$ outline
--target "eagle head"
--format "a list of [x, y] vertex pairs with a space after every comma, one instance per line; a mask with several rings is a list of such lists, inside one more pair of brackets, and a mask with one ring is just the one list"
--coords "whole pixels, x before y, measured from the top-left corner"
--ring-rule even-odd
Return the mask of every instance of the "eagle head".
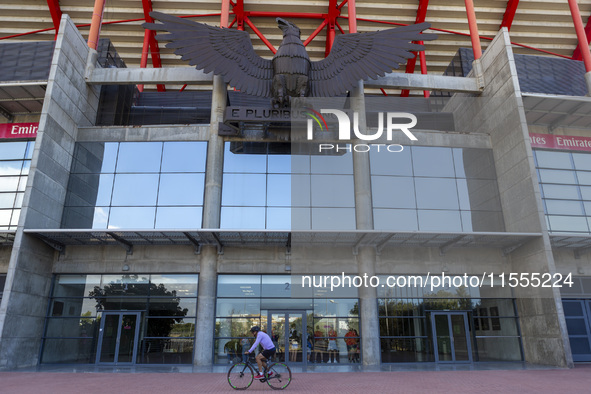
[[278, 26], [283, 32], [284, 37], [291, 34], [296, 35], [299, 39], [300, 35], [300, 29], [295, 25], [284, 19], [278, 17], [276, 20], [278, 24]]

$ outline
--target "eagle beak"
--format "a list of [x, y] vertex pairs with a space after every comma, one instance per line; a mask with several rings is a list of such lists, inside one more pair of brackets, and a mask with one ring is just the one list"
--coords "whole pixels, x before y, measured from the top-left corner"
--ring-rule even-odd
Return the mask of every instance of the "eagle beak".
[[281, 18], [278, 17], [277, 16], [276, 21], [281, 28], [281, 25], [287, 26], [288, 24], [289, 23], [285, 20]]

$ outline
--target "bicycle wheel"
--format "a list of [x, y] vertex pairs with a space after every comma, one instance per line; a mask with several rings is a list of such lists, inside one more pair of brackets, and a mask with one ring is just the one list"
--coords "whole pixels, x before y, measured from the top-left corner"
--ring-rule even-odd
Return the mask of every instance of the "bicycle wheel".
[[254, 372], [251, 366], [243, 362], [233, 365], [228, 372], [227, 376], [228, 378], [228, 382], [233, 389], [240, 390], [245, 390], [249, 388], [252, 383], [254, 379]]
[[268, 384], [272, 389], [277, 390], [283, 390], [290, 384], [291, 380], [291, 370], [286, 364], [282, 363], [275, 363], [270, 365], [265, 373], [265, 377]]

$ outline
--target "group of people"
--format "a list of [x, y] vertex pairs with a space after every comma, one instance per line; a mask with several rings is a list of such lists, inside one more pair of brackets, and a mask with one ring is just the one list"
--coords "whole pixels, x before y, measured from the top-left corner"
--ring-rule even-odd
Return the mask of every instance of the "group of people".
[[[248, 354], [255, 350], [259, 344], [262, 346], [263, 350], [256, 358], [260, 373], [256, 379], [262, 378], [262, 367], [266, 365], [265, 361], [276, 352], [277, 342], [255, 325], [250, 331], [255, 337], [254, 343], [244, 335], [243, 338], [229, 341], [224, 345], [224, 350], [228, 355], [228, 359], [230, 363], [237, 362], [241, 354], [242, 361], [246, 361]], [[306, 335], [306, 345], [307, 359], [309, 363], [340, 363], [340, 358], [337, 333], [331, 325], [327, 327], [326, 335], [318, 325], [313, 333], [310, 328]], [[359, 362], [359, 333], [351, 326], [344, 339], [347, 349], [349, 363]], [[289, 360], [295, 362], [300, 351], [300, 346], [301, 336], [296, 330], [292, 330], [289, 340]]]
[[[337, 333], [332, 326], [327, 327], [328, 329], [325, 336], [319, 326], [316, 326], [316, 330], [312, 333], [311, 329], [308, 333], [307, 338], [308, 363], [340, 363], [340, 354], [338, 344]], [[347, 348], [349, 362], [358, 362], [359, 358], [359, 335], [357, 331], [351, 327], [345, 336], [345, 341]]]

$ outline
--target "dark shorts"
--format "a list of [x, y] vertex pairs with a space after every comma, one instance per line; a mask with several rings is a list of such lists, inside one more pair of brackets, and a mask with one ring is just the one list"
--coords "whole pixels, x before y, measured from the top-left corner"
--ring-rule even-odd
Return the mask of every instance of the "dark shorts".
[[268, 359], [273, 356], [276, 352], [276, 350], [275, 348], [271, 348], [273, 349], [264, 350], [260, 353], [267, 359]]

